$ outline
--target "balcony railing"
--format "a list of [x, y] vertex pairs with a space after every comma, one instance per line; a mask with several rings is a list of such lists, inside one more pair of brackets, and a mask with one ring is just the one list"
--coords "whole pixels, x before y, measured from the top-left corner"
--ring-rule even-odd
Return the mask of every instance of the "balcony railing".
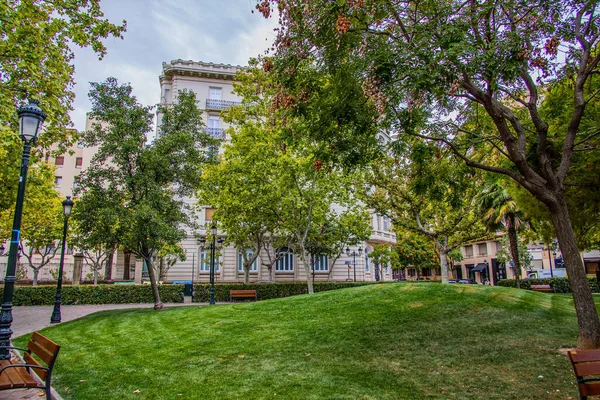
[[235, 106], [240, 104], [240, 102], [230, 101], [221, 100], [215, 99], [207, 99], [206, 102], [206, 109], [209, 110], [224, 110], [230, 107]]
[[207, 133], [212, 136], [219, 139], [225, 139], [226, 136], [225, 129], [219, 128], [205, 128], [206, 133]]

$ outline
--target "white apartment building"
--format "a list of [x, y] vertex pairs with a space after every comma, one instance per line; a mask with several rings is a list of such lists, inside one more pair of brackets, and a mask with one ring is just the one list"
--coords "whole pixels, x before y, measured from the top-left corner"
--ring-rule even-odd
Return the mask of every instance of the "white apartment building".
[[[233, 82], [237, 71], [243, 67], [228, 65], [182, 60], [174, 60], [169, 63], [163, 63], [163, 74], [159, 77], [162, 104], [170, 104], [179, 90], [187, 89], [193, 91], [196, 95], [198, 106], [202, 111], [208, 131], [214, 136], [227, 140], [226, 130], [228, 126], [221, 118], [221, 111], [239, 103], [241, 99], [233, 93]], [[376, 281], [375, 271], [368, 258], [368, 252], [372, 250], [375, 243], [395, 243], [396, 239], [389, 220], [372, 213], [372, 234], [368, 241], [352, 248], [353, 251], [360, 247], [363, 251], [361, 256], [354, 257], [340, 256], [333, 266], [325, 256], [318, 262], [313, 273], [315, 281], [353, 281], [356, 274], [356, 281]], [[176, 263], [167, 273], [167, 281], [188, 281], [209, 282], [208, 251], [201, 248], [198, 238], [207, 235], [203, 228], [199, 232], [188, 232], [188, 237], [181, 244], [187, 255], [186, 261]], [[215, 271], [216, 282], [243, 282], [243, 269], [240, 251], [232, 246], [221, 250], [222, 256], [217, 260]], [[290, 253], [274, 266], [273, 281], [306, 281], [305, 271], [298, 256]], [[260, 256], [251, 269], [250, 282], [265, 281], [270, 279], [268, 269], [261, 264]], [[384, 267], [379, 280], [392, 280], [392, 272], [390, 267]], [[208, 212], [205, 207], [200, 214], [200, 226], [206, 226]], [[161, 114], [157, 118], [157, 126], [160, 126]], [[224, 237], [227, 232], [219, 232]], [[196, 200], [186, 199], [192, 203]]]

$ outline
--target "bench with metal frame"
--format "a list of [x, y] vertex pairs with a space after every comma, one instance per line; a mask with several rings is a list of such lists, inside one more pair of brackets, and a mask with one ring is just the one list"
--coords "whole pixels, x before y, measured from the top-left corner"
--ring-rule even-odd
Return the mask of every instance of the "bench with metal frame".
[[[31, 339], [28, 343], [26, 349], [9, 346], [0, 346], [1, 349], [20, 350], [24, 352], [22, 357], [23, 361], [19, 360], [14, 357], [10, 360], [0, 360], [0, 390], [4, 390], [28, 388], [33, 388], [44, 389], [46, 393], [46, 399], [51, 400], [51, 377], [54, 365], [60, 349], [60, 346], [49, 339], [34, 331]], [[32, 354], [41, 360], [47, 366], [44, 366], [33, 357]]]
[[571, 350], [567, 352], [572, 365], [577, 381], [581, 400], [586, 400], [588, 396], [596, 396], [600, 395], [600, 349], [594, 349], [592, 350]]
[[532, 285], [530, 286], [531, 290], [541, 292], [553, 292], [553, 290], [551, 286], [549, 285]]
[[258, 296], [257, 291], [255, 290], [230, 290], [229, 296], [230, 302], [235, 298], [236, 299], [253, 299], [257, 302]]

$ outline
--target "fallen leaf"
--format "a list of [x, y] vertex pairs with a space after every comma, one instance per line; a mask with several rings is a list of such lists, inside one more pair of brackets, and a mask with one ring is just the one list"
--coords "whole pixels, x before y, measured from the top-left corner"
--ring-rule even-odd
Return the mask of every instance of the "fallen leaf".
[[134, 391], [134, 393], [138, 393], [142, 392], [138, 389]]
[[78, 382], [86, 382], [86, 380], [81, 380]]

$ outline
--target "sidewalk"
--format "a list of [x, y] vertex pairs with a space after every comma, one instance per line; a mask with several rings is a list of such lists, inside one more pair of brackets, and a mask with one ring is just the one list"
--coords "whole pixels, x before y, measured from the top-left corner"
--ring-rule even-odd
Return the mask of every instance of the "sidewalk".
[[[13, 332], [12, 339], [20, 336], [40, 330], [51, 325], [50, 318], [53, 310], [53, 306], [21, 306], [13, 308], [13, 322], [11, 326]], [[144, 303], [140, 304], [117, 304], [95, 305], [65, 305], [61, 306], [61, 317], [62, 322], [70, 321], [98, 311], [137, 308], [152, 308], [154, 303]], [[165, 307], [194, 306], [202, 306], [207, 303], [165, 303]]]
[[[13, 307], [13, 322], [11, 326], [13, 333], [12, 338], [14, 338], [40, 330], [50, 325], [50, 318], [53, 310], [53, 306], [30, 306], [26, 307]], [[70, 321], [100, 311], [121, 309], [150, 308], [154, 307], [152, 303], [145, 303], [143, 304], [117, 304], [95, 305], [65, 305], [61, 306], [61, 317], [62, 322]], [[19, 390], [0, 391], [0, 400], [22, 400], [45, 399], [45, 391], [37, 389], [19, 389]], [[164, 307], [194, 306], [203, 306], [208, 303], [167, 303]], [[53, 397], [60, 399], [53, 390]]]

